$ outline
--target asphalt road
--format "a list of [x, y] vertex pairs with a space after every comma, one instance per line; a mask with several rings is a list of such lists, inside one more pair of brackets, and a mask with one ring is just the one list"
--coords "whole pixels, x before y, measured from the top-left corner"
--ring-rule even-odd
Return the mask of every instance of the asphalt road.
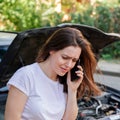
[[98, 82], [108, 86], [114, 88], [118, 90], [120, 90], [120, 76], [115, 76], [107, 75], [103, 75], [95, 74], [94, 77], [96, 82]]

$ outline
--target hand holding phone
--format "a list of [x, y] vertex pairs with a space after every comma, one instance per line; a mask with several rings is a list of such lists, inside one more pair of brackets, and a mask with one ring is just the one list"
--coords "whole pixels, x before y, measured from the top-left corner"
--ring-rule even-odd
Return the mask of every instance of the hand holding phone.
[[79, 79], [79, 75], [78, 77], [77, 74], [75, 72], [79, 70], [77, 66], [80, 65], [80, 58], [76, 63], [74, 67], [74, 68], [71, 69], [71, 81], [74, 81]]

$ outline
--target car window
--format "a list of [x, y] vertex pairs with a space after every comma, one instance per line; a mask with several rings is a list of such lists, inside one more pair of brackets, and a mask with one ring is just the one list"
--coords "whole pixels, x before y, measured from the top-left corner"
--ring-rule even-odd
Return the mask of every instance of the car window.
[[1, 63], [2, 59], [8, 48], [8, 46], [0, 46], [0, 61]]
[[17, 35], [16, 33], [2, 32], [0, 32], [0, 61], [1, 63], [2, 59], [6, 52], [9, 46], [15, 38]]

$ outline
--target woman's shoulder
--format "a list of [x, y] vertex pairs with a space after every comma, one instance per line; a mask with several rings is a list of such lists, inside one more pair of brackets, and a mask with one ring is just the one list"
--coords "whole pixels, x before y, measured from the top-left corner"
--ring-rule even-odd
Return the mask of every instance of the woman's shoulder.
[[30, 64], [23, 66], [16, 71], [29, 71], [33, 69], [33, 70], [36, 69], [38, 63], [35, 62], [35, 63]]

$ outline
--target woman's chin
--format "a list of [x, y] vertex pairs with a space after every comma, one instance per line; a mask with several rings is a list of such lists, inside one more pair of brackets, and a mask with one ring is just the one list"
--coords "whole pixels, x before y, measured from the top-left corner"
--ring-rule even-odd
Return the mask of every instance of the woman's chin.
[[61, 76], [61, 77], [65, 75], [67, 73], [60, 73], [59, 76]]

